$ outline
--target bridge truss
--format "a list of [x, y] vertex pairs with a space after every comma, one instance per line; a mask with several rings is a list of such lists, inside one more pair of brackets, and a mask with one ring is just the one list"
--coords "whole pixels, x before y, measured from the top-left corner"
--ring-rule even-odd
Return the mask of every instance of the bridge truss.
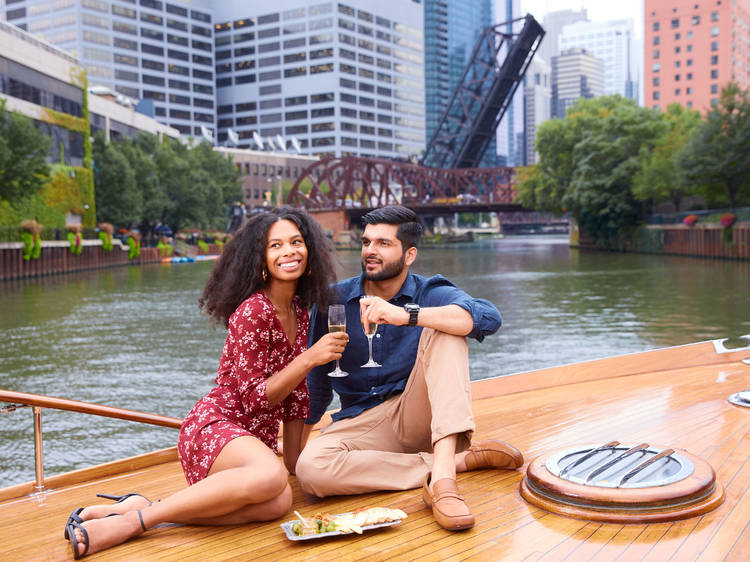
[[392, 204], [402, 204], [413, 208], [456, 207], [471, 207], [514, 208], [512, 182], [515, 168], [507, 167], [468, 169], [448, 169], [430, 168], [411, 163], [384, 159], [347, 156], [338, 158], [332, 157], [318, 161], [304, 170], [295, 183], [286, 200], [287, 204], [312, 210], [340, 210], [367, 209]]
[[[544, 30], [530, 14], [522, 18], [486, 28], [476, 43], [468, 64], [426, 148], [423, 159], [424, 165], [442, 168], [474, 168], [480, 165], [481, 161], [495, 134], [496, 129], [509, 106], [518, 87], [521, 83], [529, 65], [545, 34]], [[524, 22], [521, 31], [517, 34], [502, 31], [520, 21]]]

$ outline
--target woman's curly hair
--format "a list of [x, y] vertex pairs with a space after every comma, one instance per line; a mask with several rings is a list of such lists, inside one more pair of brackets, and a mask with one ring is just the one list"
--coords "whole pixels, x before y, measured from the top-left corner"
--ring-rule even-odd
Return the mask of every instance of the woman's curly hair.
[[199, 307], [217, 323], [227, 327], [230, 317], [241, 303], [251, 295], [264, 287], [263, 272], [266, 267], [266, 252], [268, 232], [274, 222], [287, 220], [295, 224], [301, 233], [308, 251], [307, 272], [300, 277], [296, 292], [303, 306], [309, 309], [315, 304], [324, 309], [327, 305], [329, 286], [336, 281], [330, 245], [318, 223], [305, 211], [288, 207], [282, 207], [253, 215], [230, 239], [213, 268], [199, 301]]

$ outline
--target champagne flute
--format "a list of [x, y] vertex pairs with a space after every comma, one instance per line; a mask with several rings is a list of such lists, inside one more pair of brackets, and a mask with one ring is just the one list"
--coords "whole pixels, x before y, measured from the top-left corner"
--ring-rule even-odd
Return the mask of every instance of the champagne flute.
[[[340, 332], [346, 332], [346, 313], [344, 305], [330, 305], [328, 309], [328, 327], [329, 333]], [[336, 359], [336, 368], [327, 374], [332, 377], [343, 377], [348, 376], [348, 373], [340, 369], [339, 359]]]
[[[369, 352], [369, 360], [364, 364], [360, 366], [364, 368], [381, 367], [381, 364], [377, 363], [373, 358], [372, 346], [373, 338], [377, 330], [378, 325], [376, 322], [368, 321], [367, 324], [363, 323], [363, 329], [368, 340]], [[365, 301], [373, 297], [369, 296], [364, 296], [360, 298], [360, 302]], [[367, 309], [361, 307], [361, 312], [363, 312]]]

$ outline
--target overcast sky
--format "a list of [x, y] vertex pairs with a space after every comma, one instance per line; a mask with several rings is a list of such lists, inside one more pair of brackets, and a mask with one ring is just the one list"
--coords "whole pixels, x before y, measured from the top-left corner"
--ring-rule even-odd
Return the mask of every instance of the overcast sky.
[[643, 0], [618, 0], [613, 2], [601, 0], [521, 0], [521, 15], [531, 13], [540, 23], [547, 12], [569, 9], [574, 10], [587, 9], [589, 20], [594, 21], [603, 21], [617, 19], [632, 18], [634, 22], [634, 30], [637, 37], [643, 38]]

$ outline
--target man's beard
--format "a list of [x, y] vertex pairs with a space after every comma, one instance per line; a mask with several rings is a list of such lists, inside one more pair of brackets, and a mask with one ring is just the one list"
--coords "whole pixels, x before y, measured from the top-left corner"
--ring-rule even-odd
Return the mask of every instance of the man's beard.
[[366, 260], [362, 260], [362, 269], [365, 280], [374, 281], [385, 281], [396, 277], [401, 274], [405, 266], [405, 254], [402, 254], [401, 259], [390, 263], [383, 263], [383, 267], [379, 272], [373, 273], [368, 273], [366, 270]]

